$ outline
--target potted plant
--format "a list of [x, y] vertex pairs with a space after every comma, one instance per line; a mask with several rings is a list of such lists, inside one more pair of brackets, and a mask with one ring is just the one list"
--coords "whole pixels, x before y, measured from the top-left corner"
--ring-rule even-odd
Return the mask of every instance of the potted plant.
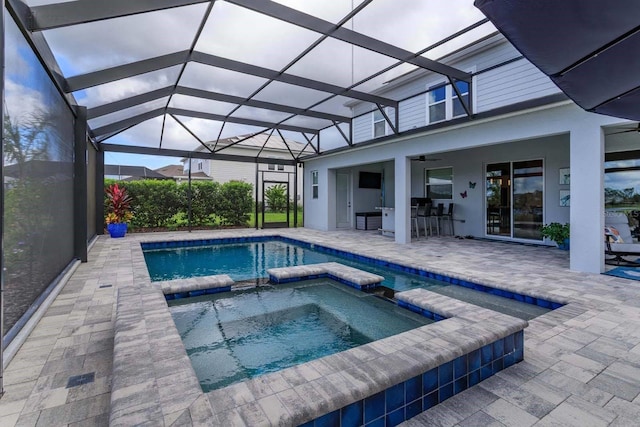
[[108, 203], [108, 211], [105, 219], [107, 224], [107, 229], [111, 237], [114, 238], [124, 237], [127, 230], [127, 222], [131, 220], [133, 215], [130, 209], [131, 199], [124, 187], [121, 187], [116, 183], [109, 186], [105, 191]]
[[569, 250], [570, 246], [569, 237], [570, 239], [570, 227], [569, 223], [562, 224], [555, 222], [549, 224], [545, 224], [541, 229], [542, 236], [548, 238], [553, 241], [557, 244], [559, 249], [565, 250]]

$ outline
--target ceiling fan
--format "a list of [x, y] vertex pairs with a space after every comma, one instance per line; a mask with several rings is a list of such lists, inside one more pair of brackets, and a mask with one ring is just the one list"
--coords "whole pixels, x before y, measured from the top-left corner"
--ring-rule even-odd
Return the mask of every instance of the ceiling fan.
[[606, 135], [613, 135], [617, 134], [635, 132], [640, 133], [640, 123], [637, 123], [639, 124], [635, 127], [630, 129], [620, 130], [622, 131], [613, 132]]
[[420, 155], [420, 156], [413, 158], [410, 159], [413, 161], [423, 162], [432, 161], [438, 161], [442, 159], [438, 158], [428, 158], [424, 155]]

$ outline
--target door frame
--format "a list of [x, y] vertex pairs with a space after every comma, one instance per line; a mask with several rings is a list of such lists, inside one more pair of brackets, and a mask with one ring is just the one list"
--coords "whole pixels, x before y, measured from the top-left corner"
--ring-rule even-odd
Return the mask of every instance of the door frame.
[[[352, 218], [352, 181], [352, 175], [351, 171], [346, 172], [336, 171], [336, 219], [335, 225], [336, 229], [348, 229], [353, 227]], [[339, 214], [339, 196], [338, 198], [339, 191], [340, 175], [346, 176], [346, 188], [347, 216], [347, 221], [343, 223], [339, 222], [340, 215]]]

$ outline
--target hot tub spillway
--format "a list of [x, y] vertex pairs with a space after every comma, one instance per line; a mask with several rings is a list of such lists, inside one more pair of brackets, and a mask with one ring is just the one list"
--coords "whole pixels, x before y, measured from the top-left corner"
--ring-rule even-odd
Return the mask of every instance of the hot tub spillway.
[[269, 277], [260, 277], [258, 278], [248, 279], [239, 281], [235, 281], [233, 287], [232, 285], [232, 290], [239, 290], [248, 289], [256, 287], [267, 286], [272, 286], [276, 284], [270, 281]]
[[379, 285], [376, 287], [371, 289], [365, 290], [366, 293], [374, 295], [383, 299], [385, 299], [395, 303], [396, 302], [395, 297], [395, 290], [391, 288], [384, 286]]

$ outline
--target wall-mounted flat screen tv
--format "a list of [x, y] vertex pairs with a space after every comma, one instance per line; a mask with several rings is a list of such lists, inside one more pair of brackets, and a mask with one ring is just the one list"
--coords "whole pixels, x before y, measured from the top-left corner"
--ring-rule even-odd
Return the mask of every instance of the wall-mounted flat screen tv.
[[373, 172], [359, 171], [359, 188], [381, 189], [382, 183], [382, 174]]

